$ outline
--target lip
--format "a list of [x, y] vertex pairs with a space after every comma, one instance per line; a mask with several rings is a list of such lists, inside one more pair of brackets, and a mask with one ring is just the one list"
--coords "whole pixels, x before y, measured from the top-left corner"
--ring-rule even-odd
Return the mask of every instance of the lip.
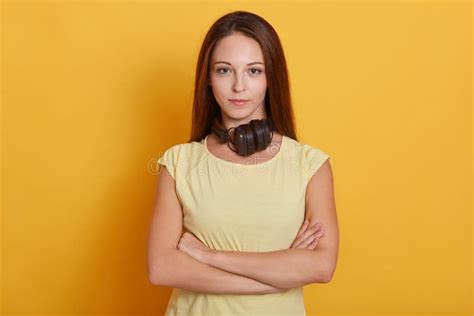
[[249, 100], [239, 99], [229, 99], [229, 101], [236, 105], [242, 105], [246, 104]]

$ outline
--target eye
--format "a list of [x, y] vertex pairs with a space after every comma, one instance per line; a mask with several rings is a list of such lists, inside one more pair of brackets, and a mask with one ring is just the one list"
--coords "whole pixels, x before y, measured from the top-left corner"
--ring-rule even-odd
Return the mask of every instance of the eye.
[[222, 74], [226, 74], [228, 72], [221, 72], [221, 70], [229, 70], [229, 68], [217, 68], [216, 70], [217, 72]]
[[[257, 75], [263, 72], [263, 70], [256, 68], [252, 68], [251, 70], [250, 68], [251, 74]], [[257, 72], [252, 72], [255, 71]]]

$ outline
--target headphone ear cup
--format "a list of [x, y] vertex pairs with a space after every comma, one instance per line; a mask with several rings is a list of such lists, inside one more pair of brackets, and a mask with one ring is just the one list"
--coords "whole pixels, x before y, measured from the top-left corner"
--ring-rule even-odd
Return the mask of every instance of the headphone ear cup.
[[241, 145], [240, 152], [245, 156], [247, 156], [253, 154], [256, 150], [255, 142], [255, 138], [253, 132], [253, 131], [249, 124], [242, 124], [239, 128], [240, 133], [238, 136], [238, 140], [240, 141]]
[[255, 137], [256, 149], [256, 151], [260, 151], [266, 147], [265, 143], [264, 132], [265, 125], [263, 121], [261, 120], [253, 120], [249, 123], [252, 128], [253, 133]]
[[245, 156], [247, 155], [247, 140], [244, 134], [244, 125], [242, 124], [234, 129], [233, 139], [233, 143], [235, 147], [238, 154]]
[[264, 148], [266, 148], [268, 146], [272, 139], [272, 135], [270, 135], [270, 120], [268, 119], [263, 119], [261, 123], [262, 127], [261, 129], [262, 137], [262, 141], [264, 145], [263, 149]]
[[256, 142], [256, 136], [254, 133], [254, 129], [248, 124], [245, 126], [247, 139], [246, 138], [247, 146], [247, 155], [249, 155], [255, 153], [257, 149]]

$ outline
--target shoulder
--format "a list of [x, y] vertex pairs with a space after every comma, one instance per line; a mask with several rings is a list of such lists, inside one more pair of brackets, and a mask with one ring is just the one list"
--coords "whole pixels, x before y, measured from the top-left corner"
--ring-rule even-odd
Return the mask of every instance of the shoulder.
[[185, 175], [191, 163], [196, 160], [195, 158], [202, 154], [202, 143], [194, 141], [192, 142], [175, 144], [170, 146], [161, 153], [158, 159], [157, 163], [165, 166], [170, 174], [175, 181], [177, 176], [181, 175]]
[[185, 156], [193, 154], [193, 152], [200, 151], [202, 147], [202, 144], [198, 142], [194, 141], [192, 142], [184, 143], [180, 143], [172, 145], [165, 149], [162, 155], [163, 156], [169, 156], [175, 159], [181, 158]]
[[175, 144], [170, 146], [162, 152], [159, 156], [157, 163], [161, 165], [165, 166], [171, 176], [175, 181], [177, 176], [184, 174], [184, 170], [185, 170], [192, 159], [192, 157], [200, 151], [201, 147], [199, 142], [191, 142], [187, 143], [181, 143]]
[[179, 157], [184, 153], [186, 146], [185, 142], [181, 144], [177, 144], [170, 146], [166, 149], [162, 153], [158, 161], [159, 164], [165, 164], [170, 163], [177, 164]]
[[294, 159], [299, 163], [304, 175], [308, 178], [311, 178], [322, 165], [332, 157], [324, 150], [318, 146], [316, 146], [306, 143], [297, 141], [291, 138], [288, 138], [288, 149], [292, 156], [292, 159]]

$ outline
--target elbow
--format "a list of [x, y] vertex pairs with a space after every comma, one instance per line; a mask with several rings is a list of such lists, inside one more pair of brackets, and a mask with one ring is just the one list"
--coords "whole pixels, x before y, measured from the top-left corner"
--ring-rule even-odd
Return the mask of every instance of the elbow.
[[148, 269], [148, 278], [150, 283], [154, 285], [160, 285], [160, 279], [159, 281], [157, 270], [159, 269], [154, 268], [150, 268], [152, 269]]
[[156, 285], [157, 285], [156, 278], [150, 271], [148, 274], [148, 279], [151, 284]]
[[328, 266], [322, 274], [322, 282], [320, 283], [327, 283], [331, 282], [332, 279], [335, 271], [336, 265], [335, 263]]
[[156, 273], [149, 271], [148, 276], [149, 282], [154, 285], [160, 285], [160, 283]]
[[170, 262], [173, 262], [174, 258], [169, 258], [174, 254], [171, 252], [165, 251], [167, 252], [161, 252], [157, 255], [150, 259], [150, 263], [148, 267], [148, 279], [153, 285], [166, 286], [167, 279], [169, 279], [168, 273], [170, 270], [168, 267], [170, 266]]
[[317, 269], [317, 270], [313, 276], [312, 284], [313, 283], [321, 283], [325, 284], [330, 283], [332, 279], [335, 271], [335, 265], [328, 265], [328, 266]]
[[170, 283], [172, 275], [170, 275], [169, 270], [165, 266], [163, 262], [162, 261], [158, 264], [156, 264], [154, 269], [150, 270], [148, 276], [149, 276], [149, 280], [153, 285], [160, 286], [169, 286], [168, 284]]
[[314, 275], [310, 283], [329, 283], [331, 280], [332, 279], [332, 275], [326, 271], [319, 271], [315, 277]]
[[322, 283], [326, 284], [330, 282], [331, 281], [333, 276], [333, 272], [328, 272], [326, 271], [323, 276], [321, 282]]
[[148, 278], [150, 283], [154, 285], [160, 285], [160, 286], [164, 285], [163, 283], [163, 279], [162, 275], [165, 273], [163, 268], [163, 264], [160, 262], [155, 261], [155, 263], [148, 270]]
[[164, 272], [162, 271], [158, 272], [154, 272], [149, 273], [149, 280], [151, 284], [158, 286], [165, 286], [165, 287], [169, 286], [168, 283], [170, 281], [169, 278], [164, 277]]
[[316, 283], [325, 284], [329, 283], [332, 279], [333, 275], [334, 274], [328, 271], [319, 271], [321, 272], [316, 275], [318, 276], [314, 276], [311, 283]]

